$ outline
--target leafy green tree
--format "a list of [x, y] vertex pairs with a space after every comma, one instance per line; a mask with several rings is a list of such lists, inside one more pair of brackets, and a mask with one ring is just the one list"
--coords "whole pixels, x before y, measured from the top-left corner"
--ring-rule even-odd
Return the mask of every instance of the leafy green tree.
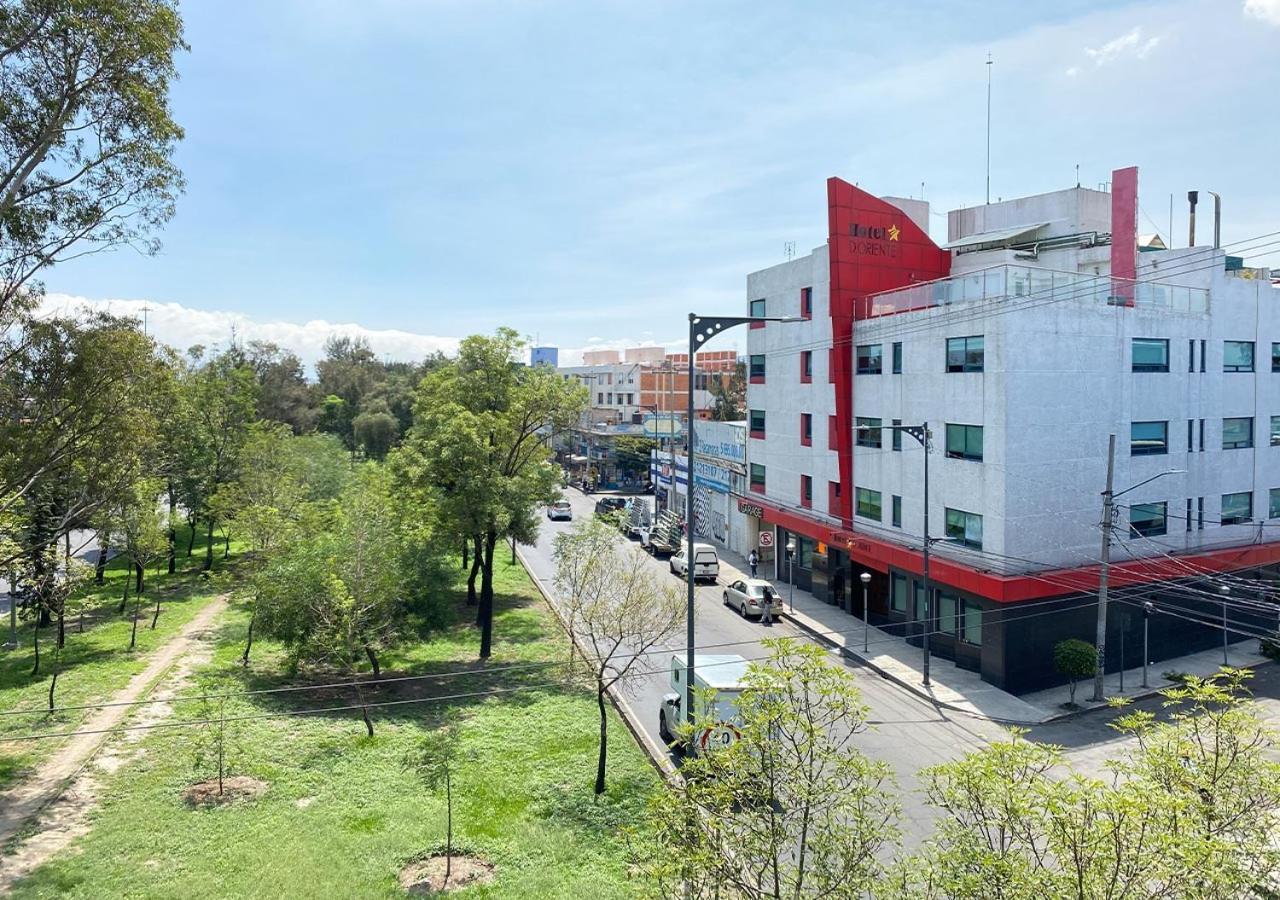
[[303, 471], [303, 481], [309, 501], [336, 499], [350, 483], [352, 472], [352, 463], [339, 438], [329, 434], [310, 434], [295, 437], [292, 445]]
[[[866, 896], [881, 876], [883, 854], [896, 840], [897, 805], [885, 789], [891, 777], [886, 763], [869, 761], [856, 747], [856, 738], [867, 726], [867, 710], [847, 668], [831, 661], [821, 647], [792, 639], [764, 640], [771, 657], [750, 665], [738, 703], [740, 738], [726, 746], [686, 758], [679, 779], [650, 805], [655, 845], [642, 866], [648, 889], [657, 896], [687, 896], [703, 898], [849, 898]], [[717, 724], [700, 710], [693, 732]], [[707, 697], [700, 699], [701, 708], [714, 708]], [[693, 736], [686, 725], [682, 737]]]
[[429, 789], [444, 785], [446, 798], [446, 852], [445, 869], [441, 889], [446, 889], [450, 878], [453, 849], [453, 777], [463, 757], [458, 724], [447, 724], [421, 736], [405, 758], [406, 767], [415, 773]]
[[398, 522], [387, 475], [380, 467], [366, 466], [335, 505], [327, 521], [311, 519], [302, 526], [312, 530], [311, 537], [283, 548], [256, 576], [257, 616], [261, 630], [283, 642], [293, 662], [309, 662], [331, 667], [351, 677], [369, 736], [373, 736], [373, 726], [357, 676], [359, 659], [367, 657], [376, 679], [381, 673], [378, 651], [393, 639], [405, 608], [406, 574]]
[[444, 532], [477, 542], [481, 585], [476, 618], [481, 630], [480, 658], [489, 658], [492, 644], [494, 547], [520, 527], [535, 504], [552, 500], [558, 491], [559, 471], [551, 462], [544, 436], [575, 423], [586, 403], [586, 391], [545, 368], [527, 368], [516, 363], [524, 343], [512, 329], [500, 329], [494, 337], [473, 336], [463, 340], [457, 360], [434, 371], [422, 381], [415, 406], [414, 424], [397, 457], [396, 468], [407, 496], [434, 509]]
[[1190, 679], [1186, 685], [1163, 692], [1172, 714], [1165, 722], [1146, 711], [1119, 718], [1113, 726], [1130, 738], [1127, 749], [1110, 762], [1107, 778], [1087, 777], [1068, 768], [1061, 748], [1033, 743], [1019, 735], [925, 772], [927, 797], [944, 814], [929, 845], [896, 867], [891, 895], [965, 900], [1054, 898], [1252, 898], [1277, 877], [1280, 860], [1272, 826], [1280, 806], [1280, 765], [1275, 760], [1275, 737], [1243, 690], [1245, 673], [1229, 670], [1214, 679]]
[[1096, 652], [1093, 645], [1078, 639], [1067, 639], [1057, 643], [1054, 648], [1053, 655], [1055, 670], [1070, 679], [1069, 703], [1074, 706], [1076, 690], [1079, 679], [1093, 677], [1096, 672]]
[[[112, 513], [112, 543], [119, 547], [137, 574], [137, 579], [129, 649], [134, 650], [141, 605], [146, 586], [145, 573], [148, 567], [165, 554], [168, 542], [167, 523], [158, 502], [162, 484], [158, 480], [144, 479], [138, 482], [127, 496], [121, 497]], [[155, 629], [160, 613], [162, 593], [156, 591], [156, 604], [151, 627]]]
[[581, 648], [595, 688], [599, 715], [599, 747], [594, 791], [597, 795], [604, 794], [607, 751], [607, 692], [627, 685], [629, 676], [662, 668], [666, 663], [649, 652], [673, 638], [684, 627], [686, 610], [684, 592], [669, 584], [660, 586], [651, 571], [648, 555], [634, 546], [620, 547], [615, 528], [591, 518], [555, 538], [556, 588], [564, 603], [563, 612], [572, 642]]
[[254, 371], [258, 381], [259, 393], [257, 412], [260, 418], [283, 423], [289, 426], [295, 434], [303, 434], [315, 427], [319, 414], [316, 392], [307, 382], [301, 361], [295, 353], [280, 348], [274, 343], [255, 341], [248, 345], [245, 352], [247, 361]]
[[378, 407], [361, 413], [352, 421], [353, 439], [356, 445], [364, 454], [366, 458], [382, 461], [399, 438], [400, 428], [397, 420], [380, 401]]
[[623, 435], [614, 439], [614, 453], [617, 466], [620, 472], [646, 481], [648, 475], [652, 450], [658, 448], [658, 442], [650, 438]]
[[717, 421], [739, 421], [746, 417], [746, 363], [740, 359], [736, 364], [733, 372], [727, 380], [723, 380], [718, 374], [710, 379], [710, 387], [714, 404], [712, 418]]
[[169, 85], [176, 76], [175, 55], [185, 47], [177, 4], [163, 0], [7, 0], [0, 8], [0, 333], [6, 332], [22, 312], [31, 308], [41, 288], [32, 281], [41, 269], [73, 256], [125, 245], [153, 254], [159, 248], [153, 234], [171, 217], [184, 181], [171, 159], [182, 132], [169, 111]]

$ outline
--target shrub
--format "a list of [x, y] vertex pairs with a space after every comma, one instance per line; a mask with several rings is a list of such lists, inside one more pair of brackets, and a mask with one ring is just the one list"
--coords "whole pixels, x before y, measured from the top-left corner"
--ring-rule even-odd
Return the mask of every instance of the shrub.
[[1056, 644], [1053, 653], [1055, 670], [1070, 679], [1070, 704], [1075, 705], [1075, 695], [1078, 679], [1092, 677], [1097, 673], [1095, 646], [1080, 639], [1066, 639]]

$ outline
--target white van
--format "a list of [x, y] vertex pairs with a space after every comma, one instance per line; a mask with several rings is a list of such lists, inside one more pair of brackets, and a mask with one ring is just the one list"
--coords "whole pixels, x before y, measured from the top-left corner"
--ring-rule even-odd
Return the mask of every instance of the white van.
[[[695, 580], [707, 580], [713, 582], [717, 581], [719, 572], [719, 565], [718, 556], [714, 546], [704, 543], [693, 544], [694, 558], [693, 572]], [[670, 559], [670, 568], [672, 573], [684, 577], [687, 572], [687, 558], [688, 548], [686, 544]]]
[[[740, 717], [737, 707], [749, 663], [742, 657], [737, 655], [694, 654], [694, 686], [695, 702], [701, 706], [694, 717], [705, 725], [693, 736], [688, 750], [698, 753], [726, 746], [739, 738]], [[659, 732], [661, 739], [669, 744], [674, 743], [676, 730], [685, 719], [683, 709], [687, 694], [685, 679], [687, 660], [683, 654], [672, 654], [669, 665], [669, 681], [671, 692], [663, 695], [659, 715]]]

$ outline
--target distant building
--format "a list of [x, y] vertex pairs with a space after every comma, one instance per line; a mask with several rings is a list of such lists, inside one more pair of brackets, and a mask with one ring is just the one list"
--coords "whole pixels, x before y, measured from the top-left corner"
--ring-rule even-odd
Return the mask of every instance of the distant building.
[[532, 347], [530, 361], [531, 366], [548, 366], [552, 368], [558, 367], [558, 348], [545, 346], [543, 347]]

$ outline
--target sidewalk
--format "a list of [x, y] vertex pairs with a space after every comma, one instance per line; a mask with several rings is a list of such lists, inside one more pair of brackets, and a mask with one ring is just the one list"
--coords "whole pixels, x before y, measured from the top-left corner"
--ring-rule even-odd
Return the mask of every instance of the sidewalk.
[[[842, 655], [862, 663], [891, 681], [938, 706], [1005, 724], [1032, 725], [1106, 705], [1089, 702], [1091, 683], [1078, 684], [1076, 699], [1080, 709], [1068, 710], [1069, 688], [1067, 684], [1017, 697], [984, 681], [978, 673], [957, 667], [953, 662], [933, 655], [930, 660], [930, 687], [923, 686], [921, 649], [875, 626], [865, 627], [860, 618], [814, 598], [809, 592], [795, 588], [792, 610], [792, 587], [783, 583], [777, 589], [786, 602], [786, 617], [817, 641], [839, 649]], [[1201, 676], [1216, 674], [1223, 661], [1222, 649], [1217, 648], [1152, 664], [1148, 671], [1149, 688], [1143, 690], [1141, 664], [1123, 673], [1124, 692], [1120, 692], [1121, 673], [1109, 673], [1104, 681], [1108, 697], [1136, 698], [1171, 686], [1162, 673], [1172, 671]], [[721, 578], [728, 581], [748, 576], [749, 566], [741, 555], [717, 545], [721, 563]], [[1228, 657], [1233, 667], [1250, 667], [1266, 661], [1252, 640], [1231, 646]]]

